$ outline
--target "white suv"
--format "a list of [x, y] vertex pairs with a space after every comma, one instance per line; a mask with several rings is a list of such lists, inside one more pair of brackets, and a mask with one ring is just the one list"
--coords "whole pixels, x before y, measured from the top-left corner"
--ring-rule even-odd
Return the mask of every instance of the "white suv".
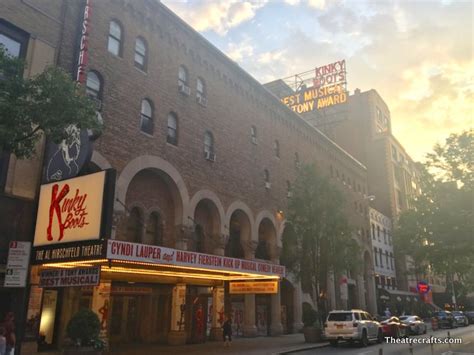
[[348, 340], [348, 342], [359, 341], [362, 346], [367, 346], [370, 340], [375, 340], [380, 344], [383, 340], [383, 334], [381, 326], [370, 314], [362, 310], [352, 310], [344, 311], [332, 311], [330, 312], [324, 325], [324, 337], [329, 341], [332, 346], [337, 346], [338, 340]]

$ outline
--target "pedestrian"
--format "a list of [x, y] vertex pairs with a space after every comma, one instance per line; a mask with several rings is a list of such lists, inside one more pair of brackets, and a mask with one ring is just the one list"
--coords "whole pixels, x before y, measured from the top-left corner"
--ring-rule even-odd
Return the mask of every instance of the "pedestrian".
[[5, 338], [6, 331], [4, 327], [2, 326], [0, 326], [0, 355], [5, 355], [6, 353], [6, 336]]
[[15, 321], [13, 312], [8, 312], [5, 317], [4, 323], [3, 325], [5, 329], [6, 347], [5, 355], [14, 355], [14, 351], [16, 342], [15, 329]]
[[385, 312], [384, 312], [386, 317], [389, 318], [391, 317], [391, 313], [388, 307], [386, 307]]
[[223, 334], [224, 346], [229, 347], [232, 340], [232, 328], [231, 321], [230, 317], [226, 317], [226, 319], [222, 327], [223, 331]]

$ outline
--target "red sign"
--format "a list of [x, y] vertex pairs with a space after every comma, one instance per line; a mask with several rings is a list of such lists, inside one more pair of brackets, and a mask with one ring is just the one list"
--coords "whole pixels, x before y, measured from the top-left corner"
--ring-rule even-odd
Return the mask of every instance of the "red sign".
[[430, 291], [430, 287], [429, 284], [423, 281], [419, 281], [421, 282], [418, 282], [417, 287], [418, 292], [423, 295], [429, 292]]
[[234, 258], [173, 249], [164, 247], [119, 241], [115, 240], [108, 240], [107, 255], [107, 259], [124, 260], [150, 263], [157, 264], [163, 264], [202, 268], [214, 270], [230, 271], [266, 275], [285, 276], [285, 267], [280, 265], [270, 263], [240, 259]]
[[330, 64], [315, 68], [315, 77], [313, 80], [313, 84], [315, 88], [323, 87], [329, 85], [333, 85], [339, 83], [346, 83], [346, 65], [345, 60], [341, 60]]

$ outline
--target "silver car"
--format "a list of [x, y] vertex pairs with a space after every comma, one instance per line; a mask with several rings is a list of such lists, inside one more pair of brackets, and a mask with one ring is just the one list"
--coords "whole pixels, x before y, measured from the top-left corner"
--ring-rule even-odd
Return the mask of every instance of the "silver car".
[[400, 321], [408, 326], [411, 334], [415, 334], [417, 335], [422, 334], [426, 334], [427, 330], [427, 326], [421, 318], [417, 316], [411, 315], [404, 315], [406, 316], [401, 316], [399, 317]]
[[383, 341], [383, 335], [380, 323], [375, 320], [370, 314], [362, 310], [353, 310], [341, 311], [332, 311], [330, 312], [324, 325], [324, 338], [329, 341], [332, 346], [337, 346], [339, 340], [346, 340], [350, 342], [357, 341], [363, 346], [367, 346], [370, 341], [376, 341], [380, 343]]
[[467, 316], [461, 311], [454, 311], [452, 312], [455, 322], [456, 326], [468, 326], [469, 324], [469, 320]]

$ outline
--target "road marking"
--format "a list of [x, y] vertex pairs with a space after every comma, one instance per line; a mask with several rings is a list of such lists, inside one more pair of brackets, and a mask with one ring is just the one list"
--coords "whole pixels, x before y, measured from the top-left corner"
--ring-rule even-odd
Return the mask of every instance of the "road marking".
[[369, 354], [374, 353], [373, 349], [372, 351], [368, 351], [360, 353], [357, 353], [357, 355], [365, 355]]

